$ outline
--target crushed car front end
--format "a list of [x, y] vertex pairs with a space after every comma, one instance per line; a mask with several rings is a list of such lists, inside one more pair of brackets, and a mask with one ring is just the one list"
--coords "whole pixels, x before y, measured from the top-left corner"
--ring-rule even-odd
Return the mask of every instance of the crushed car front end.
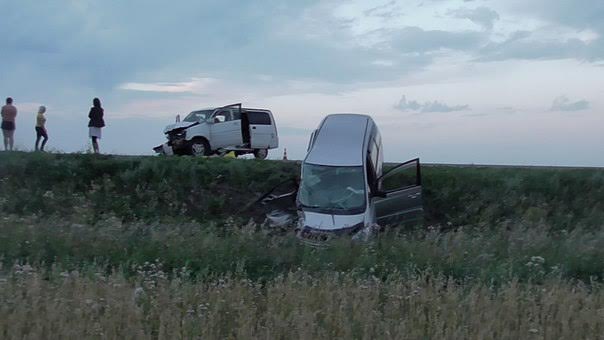
[[357, 240], [367, 240], [376, 230], [373, 221], [367, 213], [363, 213], [351, 215], [342, 215], [330, 213], [322, 213], [307, 211], [303, 209], [298, 211], [298, 221], [296, 235], [302, 242], [314, 246], [323, 246], [332, 239], [336, 237], [347, 236]]
[[185, 152], [188, 145], [186, 138], [186, 128], [179, 128], [166, 131], [165, 134], [167, 141], [161, 145], [154, 147], [153, 150], [158, 153], [166, 155], [179, 154]]

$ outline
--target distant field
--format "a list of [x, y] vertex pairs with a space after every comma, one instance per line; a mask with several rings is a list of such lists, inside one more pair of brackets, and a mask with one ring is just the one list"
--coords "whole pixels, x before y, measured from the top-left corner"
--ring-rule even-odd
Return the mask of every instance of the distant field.
[[604, 297], [602, 288], [604, 268], [604, 169], [478, 167], [429, 165], [423, 167], [425, 224], [412, 228], [394, 226], [364, 245], [343, 238], [324, 250], [303, 246], [287, 230], [275, 230], [252, 222], [253, 212], [240, 209], [280, 181], [298, 175], [299, 165], [294, 162], [212, 159], [1, 153], [0, 166], [0, 338], [96, 337], [169, 338], [267, 337], [330, 338], [597, 338], [604, 334]]

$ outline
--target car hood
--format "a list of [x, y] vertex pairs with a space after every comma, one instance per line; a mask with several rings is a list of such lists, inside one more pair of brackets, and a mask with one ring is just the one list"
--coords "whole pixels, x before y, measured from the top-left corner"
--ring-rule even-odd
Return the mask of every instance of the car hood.
[[178, 122], [173, 124], [167, 125], [164, 129], [164, 133], [167, 133], [174, 130], [182, 129], [190, 127], [194, 125], [196, 125], [201, 124], [198, 122]]
[[360, 225], [365, 226], [365, 215], [364, 213], [356, 215], [343, 215], [319, 213], [302, 211], [300, 213], [300, 225], [304, 228], [310, 228], [317, 231], [326, 232], [331, 232], [344, 231]]

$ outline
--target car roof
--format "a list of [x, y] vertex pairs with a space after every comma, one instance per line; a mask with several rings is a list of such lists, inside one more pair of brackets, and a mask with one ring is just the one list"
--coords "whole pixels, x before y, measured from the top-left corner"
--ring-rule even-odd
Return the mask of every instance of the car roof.
[[305, 160], [306, 163], [331, 166], [362, 166], [365, 154], [364, 150], [367, 128], [374, 121], [368, 115], [356, 114], [331, 114], [325, 118], [316, 133], [314, 142]]

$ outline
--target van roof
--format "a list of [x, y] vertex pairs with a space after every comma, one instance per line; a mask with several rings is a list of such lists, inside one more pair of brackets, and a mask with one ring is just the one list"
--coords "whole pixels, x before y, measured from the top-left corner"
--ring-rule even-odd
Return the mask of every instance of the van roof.
[[[255, 108], [242, 107], [241, 110], [244, 111], [254, 111], [271, 112], [271, 111], [267, 109]], [[215, 110], [220, 108], [222, 107], [204, 107], [206, 108], [197, 109], [191, 112], [197, 112], [204, 111]]]
[[325, 118], [317, 131], [313, 145], [305, 160], [306, 163], [321, 165], [336, 166], [363, 166], [364, 154], [365, 137], [368, 125], [373, 122], [370, 116], [358, 114], [331, 114]]

